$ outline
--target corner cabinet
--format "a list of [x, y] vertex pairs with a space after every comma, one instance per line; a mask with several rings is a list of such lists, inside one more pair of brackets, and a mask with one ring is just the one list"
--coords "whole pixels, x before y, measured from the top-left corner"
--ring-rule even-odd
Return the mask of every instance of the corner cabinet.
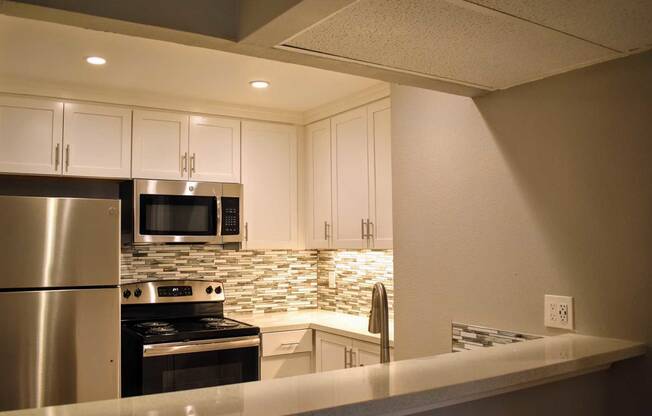
[[391, 134], [390, 114], [390, 99], [384, 99], [360, 108], [355, 109], [306, 127], [306, 199], [306, 245], [310, 248], [392, 248], [393, 239], [392, 228]]
[[306, 181], [307, 195], [311, 195], [306, 202], [306, 244], [309, 248], [318, 249], [329, 248], [332, 231], [331, 190], [331, 127], [330, 120], [325, 120], [306, 126], [306, 144], [305, 148], [307, 164], [306, 169]]
[[297, 131], [295, 126], [249, 121], [243, 121], [242, 126], [242, 178], [244, 197], [244, 211], [245, 231], [243, 247], [249, 249], [267, 248], [293, 249], [298, 247], [298, 222]]

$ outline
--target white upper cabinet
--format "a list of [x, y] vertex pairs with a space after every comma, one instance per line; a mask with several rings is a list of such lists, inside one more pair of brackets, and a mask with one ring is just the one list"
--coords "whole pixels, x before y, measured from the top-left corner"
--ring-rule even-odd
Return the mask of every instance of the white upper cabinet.
[[307, 235], [306, 242], [307, 248], [329, 248], [332, 233], [331, 196], [331, 131], [330, 120], [324, 120], [307, 126], [306, 131], [306, 180], [307, 194], [306, 207], [307, 211], [306, 220], [306, 229]]
[[84, 104], [66, 103], [64, 108], [63, 169], [63, 175], [77, 176], [121, 178], [129, 178], [131, 174], [131, 110], [125, 108]]
[[262, 248], [296, 248], [298, 243], [298, 218], [297, 137], [297, 127], [270, 123], [243, 121], [242, 126], [242, 178], [244, 197], [245, 247], [249, 249]]
[[189, 179], [204, 181], [240, 183], [240, 120], [214, 117], [190, 116], [189, 148]]
[[369, 217], [369, 156], [367, 130], [367, 108], [361, 107], [331, 118], [332, 184], [333, 229], [332, 236], [332, 248], [364, 248], [368, 247], [367, 236], [367, 221]]
[[371, 104], [367, 107], [368, 119], [368, 134], [370, 170], [369, 174], [370, 182], [370, 209], [369, 238], [370, 248], [388, 249], [392, 248], [393, 242], [392, 215], [392, 182], [391, 159], [391, 130], [390, 99], [385, 99]]
[[306, 248], [372, 248], [387, 249], [393, 247], [392, 218], [391, 123], [390, 99], [387, 98], [336, 116], [330, 119], [306, 126]]
[[134, 110], [133, 119], [133, 141], [132, 164], [132, 177], [137, 178], [178, 180], [187, 179], [189, 170], [188, 147], [188, 127], [189, 119], [188, 115], [165, 112], [159, 112]]
[[0, 96], [0, 172], [9, 173], [40, 174], [56, 174], [61, 171], [62, 132], [63, 116], [63, 103], [57, 101]]

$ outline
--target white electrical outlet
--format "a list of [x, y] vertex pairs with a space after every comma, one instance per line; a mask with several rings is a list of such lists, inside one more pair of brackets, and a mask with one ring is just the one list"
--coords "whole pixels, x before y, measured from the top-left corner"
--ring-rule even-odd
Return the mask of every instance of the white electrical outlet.
[[547, 327], [559, 328], [573, 330], [574, 328], [573, 301], [573, 297], [567, 296], [545, 295], [544, 300], [544, 325]]
[[332, 272], [329, 272], [328, 280], [328, 284], [329, 288], [336, 288], [336, 276], [335, 272], [331, 271]]

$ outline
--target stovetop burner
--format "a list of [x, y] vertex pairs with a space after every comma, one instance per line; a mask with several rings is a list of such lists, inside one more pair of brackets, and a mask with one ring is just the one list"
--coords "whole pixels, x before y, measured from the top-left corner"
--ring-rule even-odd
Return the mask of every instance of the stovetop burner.
[[155, 326], [157, 327], [152, 327], [148, 329], [147, 329], [146, 333], [148, 334], [155, 335], [169, 335], [174, 334], [178, 332], [174, 327], [168, 326]]
[[146, 328], [150, 328], [167, 327], [171, 325], [167, 322], [157, 321], [152, 321], [148, 322], [142, 322], [135, 325], [138, 327]]
[[239, 326], [241, 323], [224, 318], [214, 317], [207, 317], [205, 318], [201, 318], [200, 321], [205, 323], [207, 327], [214, 328], [230, 328]]

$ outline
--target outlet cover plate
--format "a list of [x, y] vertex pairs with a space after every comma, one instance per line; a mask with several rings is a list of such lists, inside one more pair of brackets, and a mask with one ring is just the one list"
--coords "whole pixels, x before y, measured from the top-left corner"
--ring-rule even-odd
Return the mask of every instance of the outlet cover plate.
[[546, 327], [559, 328], [569, 330], [574, 330], [574, 318], [573, 297], [569, 296], [545, 295], [544, 300], [544, 324]]

